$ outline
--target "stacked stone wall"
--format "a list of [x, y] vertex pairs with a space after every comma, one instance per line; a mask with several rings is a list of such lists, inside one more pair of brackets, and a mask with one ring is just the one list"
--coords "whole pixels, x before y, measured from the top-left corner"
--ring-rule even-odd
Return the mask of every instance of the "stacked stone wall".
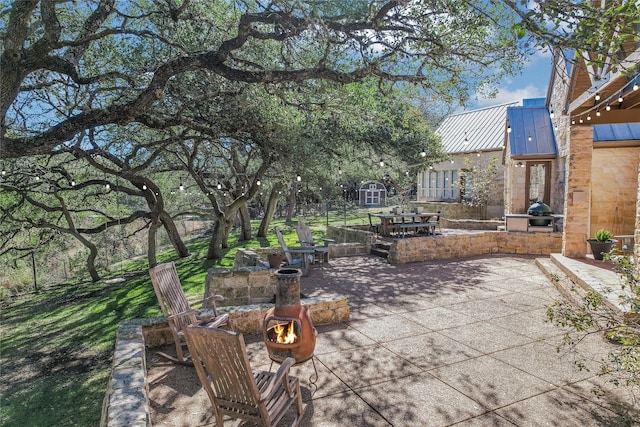
[[546, 255], [560, 250], [562, 245], [562, 234], [556, 233], [508, 232], [488, 231], [481, 233], [450, 235], [443, 235], [426, 238], [400, 239], [394, 241], [389, 250], [388, 261], [392, 264], [400, 264], [433, 260], [459, 258], [499, 253]]

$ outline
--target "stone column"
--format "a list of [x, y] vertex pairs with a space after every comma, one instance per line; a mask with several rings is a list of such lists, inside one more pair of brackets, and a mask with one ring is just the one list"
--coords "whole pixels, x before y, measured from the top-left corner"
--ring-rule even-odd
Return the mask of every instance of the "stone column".
[[574, 125], [571, 129], [570, 135], [566, 183], [566, 189], [564, 201], [564, 220], [562, 254], [568, 257], [585, 258], [587, 251], [586, 241], [589, 232], [591, 187], [592, 159], [593, 147], [593, 131], [590, 125]]

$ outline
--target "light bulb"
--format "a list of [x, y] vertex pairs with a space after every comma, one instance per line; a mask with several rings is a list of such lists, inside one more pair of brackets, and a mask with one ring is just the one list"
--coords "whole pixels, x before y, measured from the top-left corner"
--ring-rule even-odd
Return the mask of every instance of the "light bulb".
[[621, 94], [618, 99], [618, 102], [621, 103], [623, 102], [623, 98]]
[[143, 190], [147, 190], [147, 188], [146, 184], [143, 184], [142, 188]]
[[222, 189], [222, 186], [219, 182], [217, 185], [217, 189], [220, 190]]
[[256, 185], [259, 186], [261, 185], [261, 181], [259, 180], [257, 180]]
[[611, 107], [608, 103], [605, 108], [607, 110], [605, 111], [610, 111], [611, 109]]
[[599, 108], [596, 112], [596, 116], [598, 116], [598, 118], [601, 114]]
[[587, 116], [587, 120], [590, 121], [591, 119], [590, 112]]
[[422, 150], [424, 151], [421, 151], [420, 155], [423, 157], [426, 157], [427, 153], [426, 150]]
[[381, 159], [379, 163], [380, 167], [384, 167], [384, 161]]
[[633, 86], [633, 90], [635, 91], [639, 89], [639, 86], [637, 82], [635, 82]]
[[301, 176], [299, 175], [297, 175], [296, 179], [299, 183], [301, 180]]
[[75, 185], [75, 181], [72, 180], [71, 182], [71, 186], [74, 187]]
[[597, 101], [601, 100], [599, 99], [601, 98], [599, 93], [597, 91], [595, 95], [595, 100]]
[[105, 187], [108, 191], [110, 188], [110, 184], [108, 183], [106, 183]]
[[549, 116], [550, 114], [550, 118], [553, 119], [554, 117], [554, 112], [555, 111], [551, 110]]

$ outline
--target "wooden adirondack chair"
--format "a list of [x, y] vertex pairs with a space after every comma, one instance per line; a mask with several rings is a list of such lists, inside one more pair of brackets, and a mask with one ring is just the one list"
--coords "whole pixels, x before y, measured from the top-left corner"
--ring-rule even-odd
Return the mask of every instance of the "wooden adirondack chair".
[[296, 229], [299, 243], [303, 246], [308, 247], [312, 247], [314, 250], [314, 260], [319, 261], [322, 263], [329, 262], [329, 243], [335, 242], [335, 240], [323, 238], [322, 241], [322, 245], [316, 243], [312, 235], [310, 228], [301, 220], [299, 220]]
[[307, 247], [299, 247], [289, 248], [286, 243], [279, 228], [277, 227], [273, 227], [286, 259], [286, 266], [294, 268], [298, 268], [302, 270], [303, 276], [307, 276], [310, 272], [310, 266], [314, 259], [314, 255], [315, 251], [313, 247], [305, 246]]
[[222, 427], [224, 415], [237, 419], [247, 421], [263, 426], [274, 426], [279, 422], [292, 406], [296, 402], [296, 413], [291, 426], [298, 426], [307, 407], [302, 402], [299, 380], [289, 374], [290, 367], [296, 362], [292, 357], [285, 359], [276, 373], [260, 371], [252, 372], [242, 334], [214, 328], [200, 327], [193, 325], [186, 328], [185, 333], [188, 347], [193, 359], [197, 374], [212, 404], [217, 426]]
[[165, 318], [166, 318], [175, 343], [177, 358], [158, 351], [158, 355], [175, 363], [187, 364], [191, 363], [183, 352], [183, 346], [187, 345], [184, 339], [184, 328], [189, 325], [196, 324], [205, 324], [209, 326], [218, 327], [228, 323], [228, 314], [218, 316], [215, 304], [216, 300], [220, 301], [224, 298], [218, 294], [209, 298], [213, 311], [213, 317], [200, 317], [201, 312], [192, 308], [182, 288], [174, 263], [170, 262], [155, 266], [148, 271], [158, 300]]

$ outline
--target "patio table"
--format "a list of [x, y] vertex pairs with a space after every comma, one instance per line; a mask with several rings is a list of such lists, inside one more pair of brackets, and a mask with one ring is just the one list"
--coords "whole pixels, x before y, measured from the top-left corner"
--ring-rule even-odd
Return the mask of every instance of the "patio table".
[[404, 237], [405, 237], [407, 230], [414, 229], [417, 234], [419, 229], [426, 229], [428, 233], [428, 229], [434, 226], [428, 222], [433, 218], [437, 216], [438, 212], [416, 213], [405, 212], [396, 214], [392, 213], [387, 214], [381, 213], [371, 215], [377, 217], [381, 220], [380, 234], [385, 237], [390, 237], [394, 231]]

